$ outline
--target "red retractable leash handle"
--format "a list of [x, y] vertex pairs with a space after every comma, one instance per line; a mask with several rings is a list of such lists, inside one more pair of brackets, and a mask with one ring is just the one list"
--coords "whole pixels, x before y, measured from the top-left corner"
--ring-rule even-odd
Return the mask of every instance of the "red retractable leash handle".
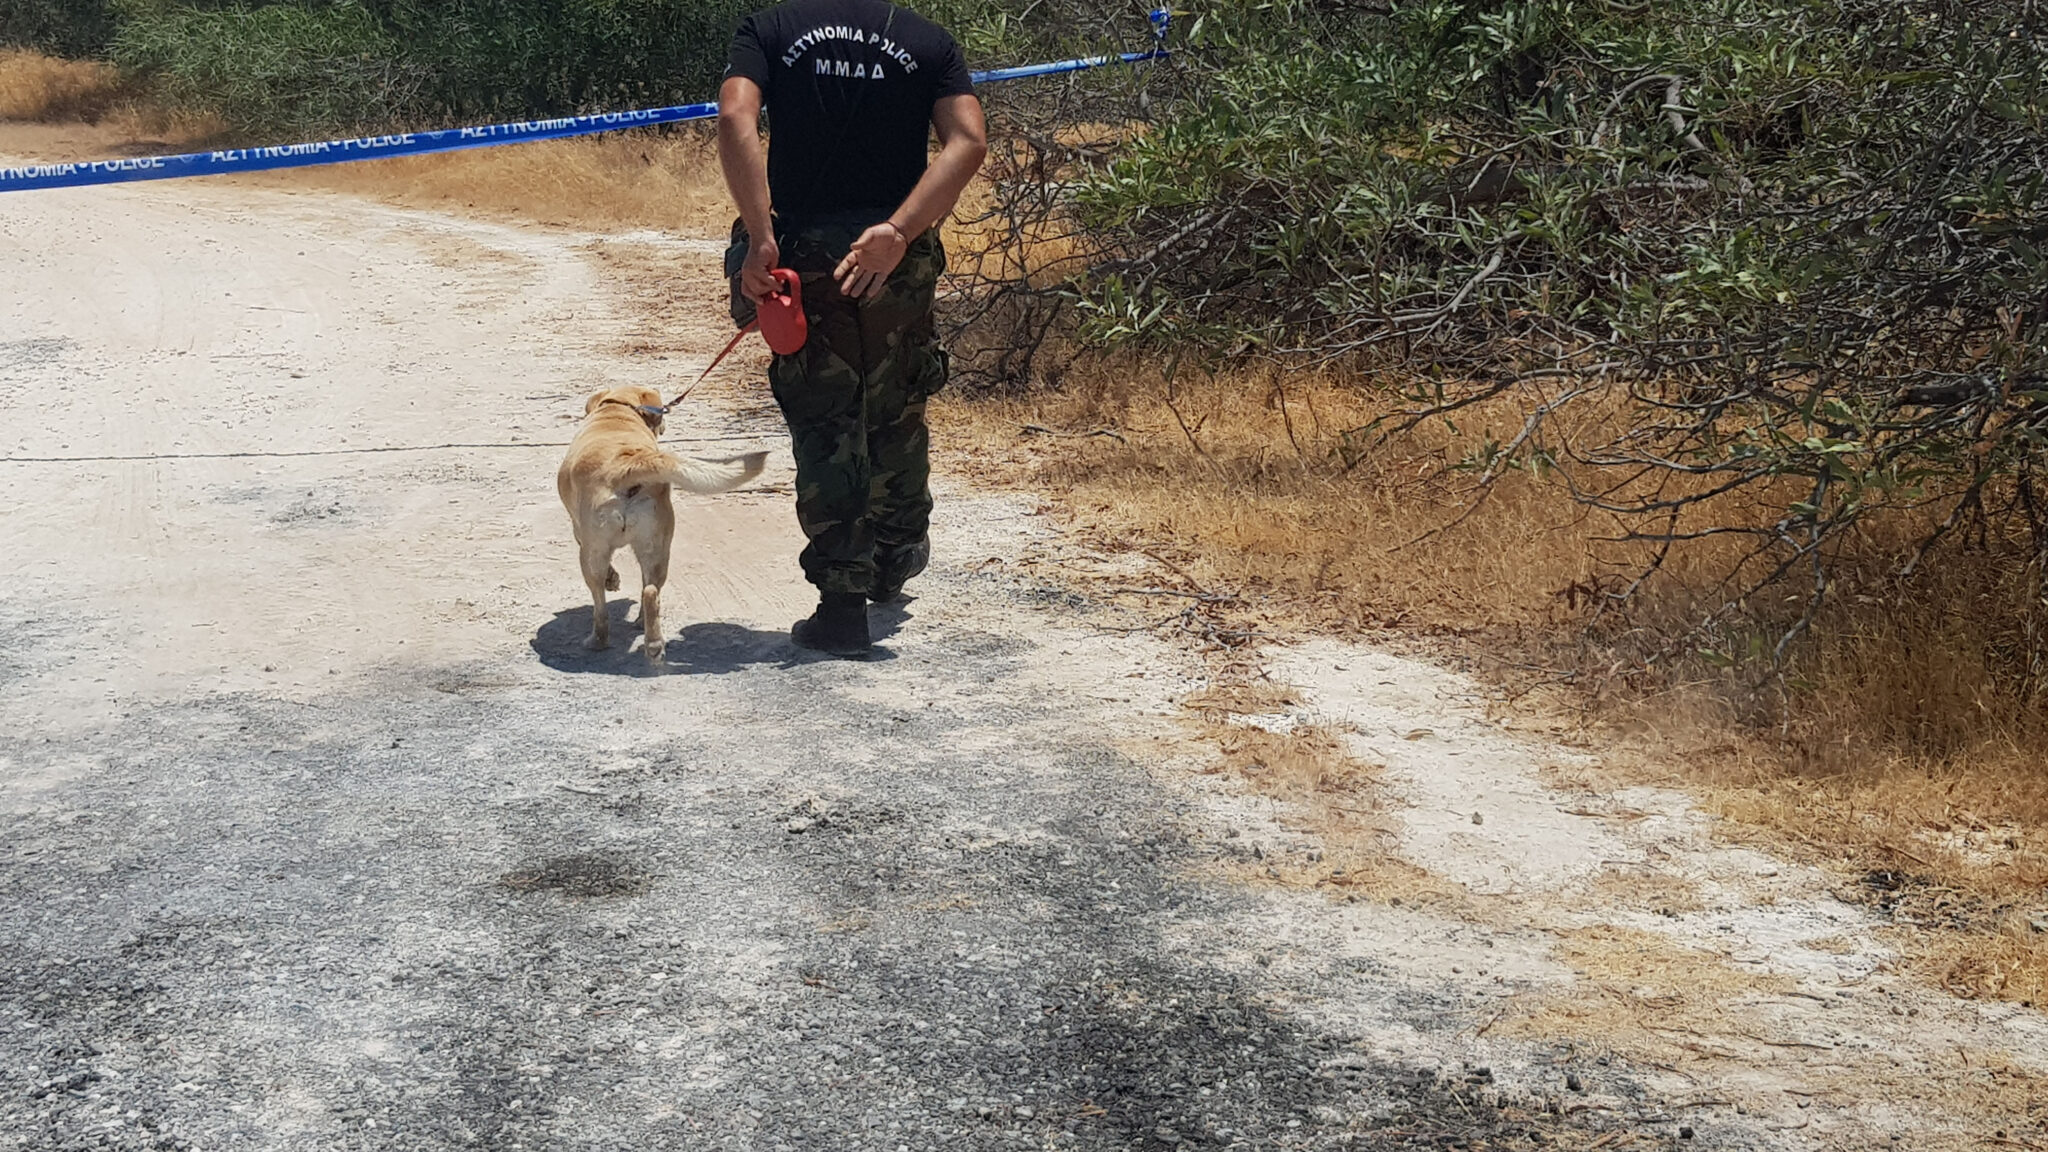
[[807, 324], [801, 297], [801, 281], [798, 273], [786, 268], [775, 268], [770, 273], [779, 284], [778, 289], [758, 302], [756, 325], [772, 350], [781, 355], [795, 355], [807, 341]]
[[801, 300], [801, 282], [798, 274], [789, 268], [775, 268], [769, 272], [779, 287], [757, 303], [756, 319], [743, 326], [692, 383], [665, 407], [664, 412], [677, 406], [709, 376], [749, 333], [759, 331], [771, 349], [779, 355], [795, 355], [807, 342], [807, 324]]

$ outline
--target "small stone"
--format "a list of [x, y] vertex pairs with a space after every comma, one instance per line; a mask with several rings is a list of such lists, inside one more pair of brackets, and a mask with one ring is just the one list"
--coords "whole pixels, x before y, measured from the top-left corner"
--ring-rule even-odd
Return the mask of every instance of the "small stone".
[[1484, 821], [1482, 813], [1474, 812], [1471, 816], [1471, 822], [1475, 825], [1483, 825]]
[[789, 820], [785, 826], [788, 833], [797, 834], [805, 832], [815, 826], [815, 820], [805, 817], [797, 817]]
[[1679, 1139], [1690, 1140], [1694, 1138], [1694, 1131], [1692, 1127], [1688, 1126], [1681, 1126], [1678, 1131]]
[[1568, 1073], [1566, 1079], [1566, 1086], [1569, 1091], [1576, 1092], [1584, 1092], [1584, 1084], [1580, 1076], [1575, 1073]]

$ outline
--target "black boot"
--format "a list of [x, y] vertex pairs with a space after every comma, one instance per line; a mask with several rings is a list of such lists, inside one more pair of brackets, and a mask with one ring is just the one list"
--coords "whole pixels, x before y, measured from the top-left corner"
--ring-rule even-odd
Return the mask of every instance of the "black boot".
[[868, 597], [878, 604], [891, 601], [900, 595], [905, 584], [924, 571], [928, 564], [930, 555], [930, 544], [928, 535], [909, 547], [886, 557], [878, 557], [878, 569], [875, 582]]
[[866, 597], [858, 593], [828, 593], [821, 594], [819, 606], [812, 616], [797, 623], [792, 629], [791, 638], [798, 647], [842, 656], [857, 656], [867, 653], [872, 643], [868, 625]]

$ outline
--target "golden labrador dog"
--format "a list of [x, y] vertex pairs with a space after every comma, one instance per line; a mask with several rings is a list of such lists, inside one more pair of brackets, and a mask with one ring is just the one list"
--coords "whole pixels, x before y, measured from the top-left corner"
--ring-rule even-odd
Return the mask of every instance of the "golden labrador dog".
[[558, 491], [569, 514], [580, 555], [581, 570], [593, 600], [593, 626], [585, 647], [600, 651], [610, 645], [606, 592], [619, 588], [619, 577], [611, 562], [616, 550], [631, 544], [641, 572], [641, 619], [646, 659], [657, 662], [665, 649], [659, 618], [659, 595], [666, 578], [675, 521], [670, 488], [710, 494], [736, 488], [763, 472], [765, 451], [718, 460], [684, 459], [660, 449], [656, 438], [662, 427], [662, 396], [648, 387], [619, 387], [596, 392], [586, 403], [586, 418], [558, 470]]

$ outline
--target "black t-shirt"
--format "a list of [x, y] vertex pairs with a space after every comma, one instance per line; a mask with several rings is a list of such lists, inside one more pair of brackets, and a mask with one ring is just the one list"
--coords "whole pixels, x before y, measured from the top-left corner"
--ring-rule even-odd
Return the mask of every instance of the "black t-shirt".
[[771, 129], [768, 168], [771, 195], [777, 216], [787, 225], [809, 222], [879, 222], [900, 205], [926, 170], [931, 111], [937, 99], [974, 91], [957, 42], [938, 25], [883, 0], [791, 0], [742, 21], [732, 46], [726, 75], [750, 78], [762, 88]]

